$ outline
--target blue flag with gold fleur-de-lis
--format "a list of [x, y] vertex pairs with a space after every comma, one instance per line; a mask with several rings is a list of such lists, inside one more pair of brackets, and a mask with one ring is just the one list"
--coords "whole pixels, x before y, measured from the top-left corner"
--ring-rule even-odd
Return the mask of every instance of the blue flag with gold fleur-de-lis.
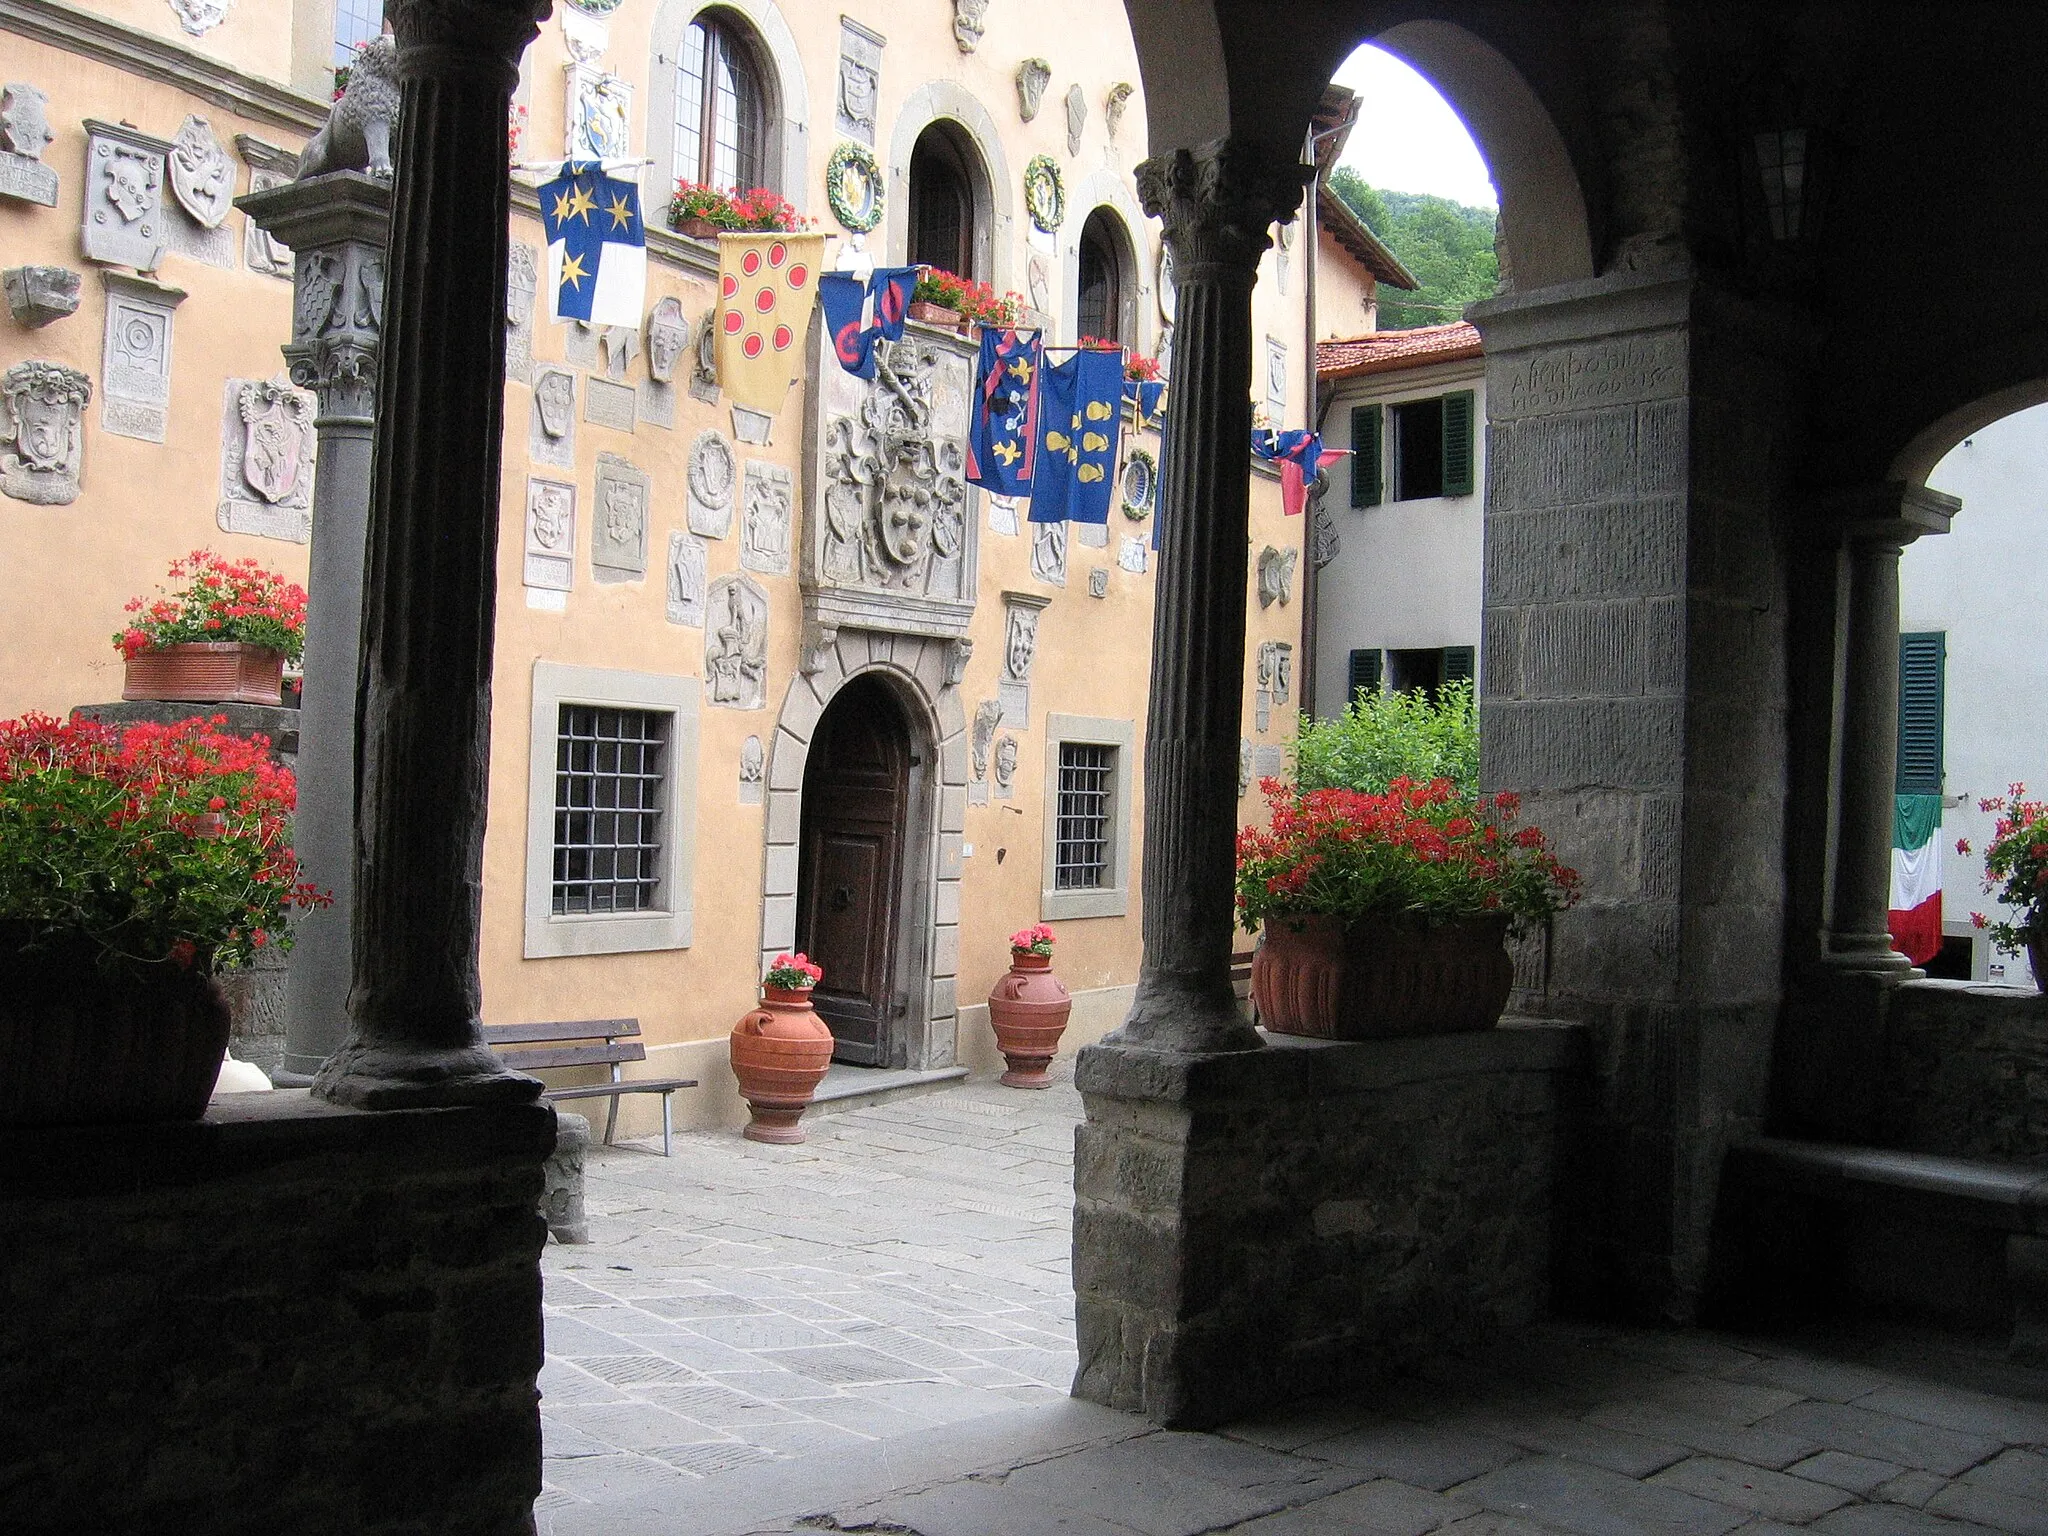
[[1039, 332], [983, 326], [975, 392], [969, 423], [966, 480], [995, 494], [1016, 496], [1030, 493], [1037, 450], [1038, 376], [1042, 361], [1042, 342]]
[[595, 325], [628, 325], [637, 329], [643, 322], [646, 286], [645, 232], [637, 185], [605, 174], [601, 162], [588, 160], [565, 161], [558, 176], [538, 189], [547, 247], [547, 289], [551, 320], [579, 320]]
[[1044, 366], [1040, 372], [1039, 437], [1031, 489], [1030, 521], [1106, 524], [1115, 490], [1123, 380], [1122, 353], [1114, 350], [1082, 350], [1061, 364]]

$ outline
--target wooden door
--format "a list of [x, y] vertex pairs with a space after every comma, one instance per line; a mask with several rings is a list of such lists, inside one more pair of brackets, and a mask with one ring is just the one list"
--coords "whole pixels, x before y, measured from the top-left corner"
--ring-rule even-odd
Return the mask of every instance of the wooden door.
[[822, 718], [808, 758], [804, 779], [797, 923], [797, 945], [825, 970], [813, 1003], [836, 1037], [835, 1059], [867, 1065], [888, 1064], [890, 1022], [905, 1010], [894, 979], [910, 752], [907, 723], [900, 707], [880, 682], [858, 678], [839, 692]]

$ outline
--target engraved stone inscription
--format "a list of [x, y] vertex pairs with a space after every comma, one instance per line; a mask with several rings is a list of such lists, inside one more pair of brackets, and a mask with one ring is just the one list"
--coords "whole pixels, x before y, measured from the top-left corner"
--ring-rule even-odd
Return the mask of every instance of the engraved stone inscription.
[[724, 538], [731, 531], [732, 505], [738, 478], [738, 463], [732, 445], [716, 430], [706, 430], [698, 435], [692, 446], [687, 477], [688, 495], [688, 523], [691, 532], [709, 538]]
[[0, 492], [14, 499], [41, 505], [66, 505], [78, 499], [82, 469], [83, 411], [91, 397], [92, 384], [84, 373], [53, 361], [29, 360], [11, 366], [0, 379]]
[[755, 709], [765, 707], [768, 606], [765, 591], [749, 577], [731, 574], [712, 583], [708, 593], [705, 638], [705, 671], [707, 702], [716, 707]]
[[530, 588], [564, 592], [572, 590], [575, 560], [575, 520], [576, 488], [571, 484], [529, 477], [527, 491], [523, 583]]
[[103, 347], [103, 427], [112, 433], [161, 443], [165, 440], [172, 368], [173, 312], [185, 296], [184, 291], [144, 279], [102, 272], [108, 296]]
[[168, 242], [163, 201], [165, 166], [171, 144], [122, 125], [87, 120], [86, 188], [82, 203], [81, 243], [88, 259], [150, 272], [160, 263]]
[[702, 629], [705, 622], [708, 555], [706, 543], [683, 530], [672, 530], [669, 535], [666, 571], [667, 587], [666, 618], [669, 623]]
[[1679, 334], [1637, 335], [1553, 351], [1533, 352], [1502, 360], [1489, 370], [1488, 416], [1495, 421], [1670, 397], [1684, 389], [1684, 341]]
[[591, 558], [594, 576], [601, 584], [641, 578], [647, 571], [647, 533], [652, 484], [650, 475], [615, 454], [599, 453], [597, 465], [595, 493], [591, 511]]
[[633, 432], [636, 416], [636, 393], [632, 386], [597, 377], [585, 378], [585, 419], [595, 424], [626, 433]]
[[788, 466], [749, 459], [745, 466], [741, 545], [741, 566], [767, 574], [786, 574], [790, 571], [791, 521], [794, 493], [794, 474]]
[[32, 83], [10, 81], [0, 88], [0, 195], [53, 208], [58, 203], [59, 177], [55, 169], [42, 163], [41, 155], [54, 136], [47, 123], [48, 96]]

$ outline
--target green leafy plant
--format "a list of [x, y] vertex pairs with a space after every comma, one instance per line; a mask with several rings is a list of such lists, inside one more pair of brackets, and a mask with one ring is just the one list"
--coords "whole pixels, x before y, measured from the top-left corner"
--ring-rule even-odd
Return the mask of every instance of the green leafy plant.
[[[2024, 783], [2010, 784], [2007, 795], [1979, 800], [1980, 811], [1997, 814], [1993, 841], [1986, 847], [1984, 891], [2018, 914], [2017, 921], [2009, 918], [1994, 922], [1982, 912], [1972, 912], [1972, 925], [1988, 934], [2001, 952], [2018, 953], [2037, 937], [2048, 936], [2048, 802], [2026, 800]], [[1958, 839], [1957, 852], [1967, 855], [1972, 851], [1967, 840]]]
[[1500, 913], [1518, 925], [1543, 919], [1576, 901], [1581, 877], [1558, 861], [1538, 827], [1515, 827], [1520, 800], [1509, 792], [1482, 799], [1462, 793], [1446, 778], [1419, 785], [1403, 777], [1379, 795], [1332, 787], [1298, 792], [1276, 778], [1261, 781], [1271, 813], [1270, 826], [1242, 828], [1237, 841], [1236, 906], [1247, 932], [1276, 917], [1323, 914], [1352, 920], [1370, 916], [1431, 924]]
[[1304, 792], [1329, 787], [1384, 794], [1396, 778], [1424, 784], [1441, 777], [1466, 796], [1477, 795], [1479, 772], [1477, 707], [1471, 682], [1444, 683], [1432, 696], [1421, 692], [1360, 693], [1340, 716], [1303, 722], [1292, 750], [1298, 784]]
[[976, 297], [974, 283], [942, 268], [926, 267], [920, 270], [912, 295], [912, 302], [931, 304], [965, 314], [969, 313]]
[[252, 559], [230, 561], [201, 548], [169, 565], [168, 576], [186, 583], [179, 591], [150, 600], [131, 598], [125, 609], [134, 617], [112, 640], [126, 658], [182, 642], [241, 642], [281, 652], [288, 663], [296, 663], [303, 654], [307, 599], [305, 590]]
[[290, 912], [327, 904], [330, 898], [302, 879], [290, 842], [290, 817], [297, 797], [294, 776], [271, 761], [268, 741], [216, 732], [225, 717], [195, 718], [173, 725], [139, 724], [120, 729], [33, 713], [0, 723], [0, 923], [31, 945], [65, 946], [84, 939], [104, 969], [171, 963], [209, 973], [246, 964], [264, 947], [290, 948]]

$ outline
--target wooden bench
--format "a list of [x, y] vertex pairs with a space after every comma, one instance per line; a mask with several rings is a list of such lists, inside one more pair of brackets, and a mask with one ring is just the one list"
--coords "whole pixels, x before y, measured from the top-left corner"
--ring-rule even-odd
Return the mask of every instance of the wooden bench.
[[484, 1040], [507, 1066], [520, 1070], [602, 1066], [609, 1066], [610, 1080], [604, 1083], [545, 1089], [544, 1096], [551, 1101], [599, 1097], [610, 1098], [604, 1140], [608, 1146], [613, 1141], [620, 1096], [629, 1093], [657, 1093], [661, 1095], [664, 1157], [672, 1151], [671, 1094], [677, 1089], [699, 1086], [695, 1079], [624, 1079], [621, 1064], [646, 1060], [637, 1019], [611, 1019], [551, 1023], [484, 1025]]

